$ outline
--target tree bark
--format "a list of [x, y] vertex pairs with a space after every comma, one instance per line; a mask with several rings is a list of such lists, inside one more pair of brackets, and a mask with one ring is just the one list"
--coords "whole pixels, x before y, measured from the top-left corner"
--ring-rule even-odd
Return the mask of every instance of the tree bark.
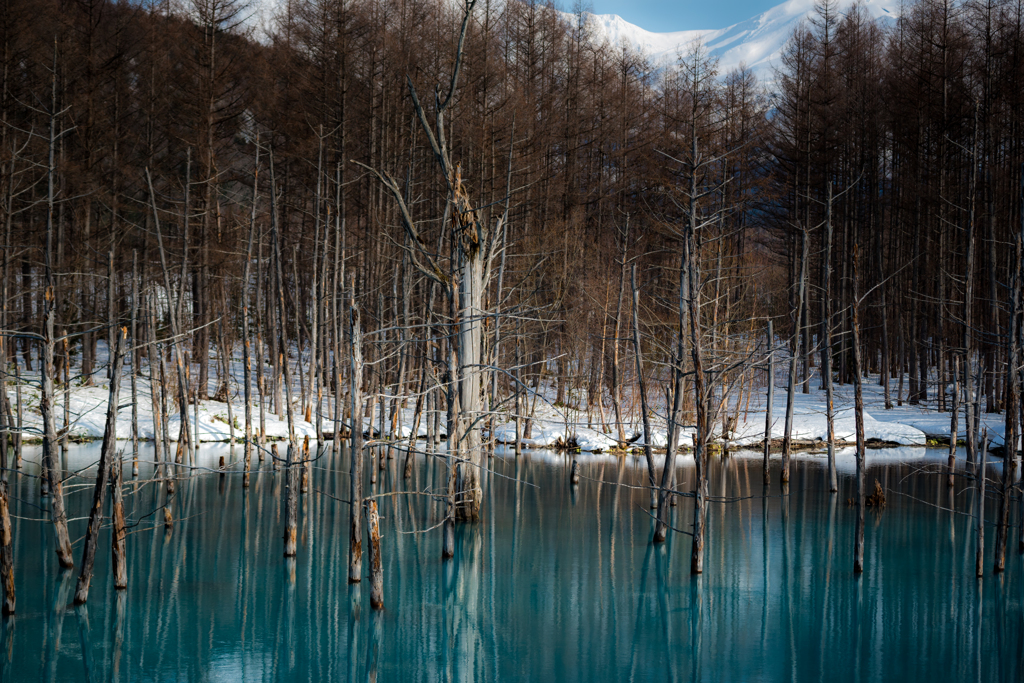
[[838, 492], [838, 486], [835, 456], [834, 399], [832, 368], [832, 303], [830, 286], [832, 270], [831, 258], [832, 244], [832, 221], [833, 191], [832, 182], [828, 183], [827, 211], [825, 229], [826, 243], [824, 255], [824, 281], [822, 287], [822, 322], [822, 371], [826, 392], [826, 406], [829, 492]]
[[117, 334], [111, 366], [111, 375], [105, 428], [92, 505], [83, 548], [82, 565], [76, 589], [74, 601], [76, 605], [84, 604], [87, 600], [93, 571], [96, 551], [99, 540], [98, 536], [103, 517], [103, 511], [108, 481], [117, 447], [116, 422], [120, 387], [124, 356], [124, 342], [127, 331], [122, 328]]
[[799, 356], [801, 312], [804, 308], [805, 286], [807, 275], [808, 251], [808, 237], [806, 229], [801, 229], [801, 257], [798, 284], [798, 291], [792, 352], [789, 371], [789, 382], [787, 394], [787, 404], [782, 456], [782, 465], [781, 484], [788, 484], [790, 477], [790, 462], [792, 446], [792, 434], [795, 405], [797, 366]]
[[976, 472], [975, 517], [977, 546], [976, 551], [976, 576], [982, 577], [984, 572], [985, 501], [987, 477], [987, 448], [988, 444], [987, 431], [982, 434], [980, 462]]
[[642, 423], [644, 427], [644, 451], [647, 467], [650, 504], [651, 508], [660, 508], [655, 468], [653, 459], [652, 446], [653, 434], [650, 423], [650, 408], [643, 368], [643, 358], [640, 337], [638, 316], [639, 300], [639, 292], [636, 280], [637, 267], [634, 263], [631, 269], [632, 311], [632, 318], [631, 325], [638, 385], [641, 401]]
[[772, 438], [775, 373], [775, 359], [774, 348], [775, 344], [773, 322], [769, 319], [767, 324], [768, 356], [766, 412], [763, 449], [763, 484], [767, 487], [770, 483], [770, 475], [769, 462]]
[[369, 549], [370, 577], [371, 581], [370, 600], [372, 609], [379, 610], [384, 609], [384, 592], [382, 562], [380, 540], [379, 518], [376, 500], [369, 500], [365, 502]]
[[[140, 365], [139, 358], [141, 346], [137, 338], [138, 299], [139, 295], [138, 288], [138, 253], [133, 248], [132, 289], [130, 331], [132, 343], [131, 354], [131, 365], [130, 380], [132, 411], [132, 426], [131, 430], [132, 438], [132, 477], [137, 477], [139, 473], [138, 455], [139, 451], [138, 406], [137, 376], [140, 371]], [[67, 396], [64, 401], [67, 405]]]
[[122, 490], [122, 461], [118, 458], [111, 462], [112, 473], [111, 477], [112, 505], [112, 563], [115, 589], [120, 590], [126, 589], [128, 580], [127, 573], [126, 540], [127, 535]]
[[866, 463], [862, 382], [863, 375], [861, 361], [859, 308], [860, 304], [858, 282], [857, 245], [854, 243], [853, 258], [853, 284], [852, 321], [855, 404], [856, 456], [856, 468], [857, 490], [854, 559], [854, 574], [863, 573], [864, 557], [865, 512], [865, 473]]
[[[55, 540], [59, 563], [62, 568], [69, 569], [74, 566], [63, 495], [62, 472], [57, 461], [57, 451], [59, 447], [53, 410], [55, 372], [54, 368], [55, 288], [52, 266], [54, 234], [55, 178], [56, 171], [54, 158], [56, 138], [56, 92], [57, 72], [54, 68], [49, 137], [49, 158], [47, 178], [47, 201], [44, 302], [43, 306], [44, 322], [41, 371], [41, 391], [39, 407], [43, 423], [43, 471], [52, 498], [51, 507], [51, 519], [55, 528]], [[22, 425], [19, 406], [19, 432]]]
[[362, 500], [363, 459], [362, 454], [362, 409], [361, 386], [363, 372], [362, 349], [362, 333], [359, 307], [355, 294], [354, 276], [349, 286], [350, 294], [350, 309], [349, 332], [351, 361], [350, 392], [351, 407], [350, 484], [350, 524], [348, 578], [349, 583], [361, 582], [362, 551], [358, 502]]
[[0, 583], [2, 583], [4, 600], [1, 612], [5, 615], [15, 614], [16, 609], [16, 599], [13, 556], [13, 544], [12, 525], [9, 510], [9, 494], [8, 483], [5, 477], [0, 483]]

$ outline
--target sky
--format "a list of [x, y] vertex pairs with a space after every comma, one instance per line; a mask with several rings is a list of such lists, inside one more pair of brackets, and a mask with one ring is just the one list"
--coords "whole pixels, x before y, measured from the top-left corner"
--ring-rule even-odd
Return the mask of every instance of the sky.
[[[616, 14], [631, 23], [649, 31], [660, 32], [699, 29], [718, 29], [743, 21], [783, 2], [783, 0], [588, 0], [594, 14]], [[565, 10], [570, 10], [574, 2], [560, 2]]]

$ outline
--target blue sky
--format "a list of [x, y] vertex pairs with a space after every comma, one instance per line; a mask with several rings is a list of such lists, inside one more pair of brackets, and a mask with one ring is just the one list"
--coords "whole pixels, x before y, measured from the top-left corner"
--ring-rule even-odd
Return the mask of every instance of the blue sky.
[[[756, 15], [782, 2], [784, 0], [589, 0], [595, 14], [617, 14], [627, 21], [647, 30], [660, 32], [695, 29], [714, 29], [728, 26]], [[573, 2], [569, 1], [561, 3], [564, 9], [571, 10]]]

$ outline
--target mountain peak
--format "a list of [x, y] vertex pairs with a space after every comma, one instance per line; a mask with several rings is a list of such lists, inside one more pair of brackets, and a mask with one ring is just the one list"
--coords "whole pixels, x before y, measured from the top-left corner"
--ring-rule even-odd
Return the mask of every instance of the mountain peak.
[[[814, 12], [815, 0], [789, 0], [751, 18], [721, 29], [699, 29], [668, 32], [653, 32], [630, 23], [619, 16], [611, 14], [591, 15], [593, 27], [612, 45], [627, 45], [644, 53], [658, 66], [674, 61], [695, 39], [702, 39], [713, 57], [718, 58], [720, 73], [725, 74], [744, 65], [764, 81], [773, 81], [772, 69], [778, 62], [778, 56], [798, 24]], [[886, 0], [860, 0], [860, 4], [870, 18], [893, 21], [899, 16], [899, 7]], [[838, 14], [845, 14], [858, 0], [838, 0], [836, 7]]]

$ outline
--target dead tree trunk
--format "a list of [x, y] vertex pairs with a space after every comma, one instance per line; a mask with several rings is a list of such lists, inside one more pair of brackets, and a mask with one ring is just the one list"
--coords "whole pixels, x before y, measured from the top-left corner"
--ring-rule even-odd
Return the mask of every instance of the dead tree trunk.
[[403, 192], [393, 177], [368, 166], [362, 165], [377, 177], [389, 192], [398, 207], [402, 222], [409, 239], [411, 264], [422, 274], [448, 291], [449, 299], [457, 310], [459, 323], [453, 343], [458, 344], [460, 410], [465, 429], [460, 446], [465, 461], [458, 474], [459, 501], [457, 516], [469, 522], [478, 518], [483, 499], [479, 477], [482, 455], [481, 422], [485, 414], [481, 401], [483, 370], [483, 330], [486, 317], [483, 304], [497, 242], [507, 215], [507, 211], [491, 226], [472, 205], [461, 178], [461, 171], [451, 160], [451, 145], [445, 134], [451, 127], [443, 120], [455, 94], [463, 57], [466, 34], [476, 0], [466, 0], [454, 64], [447, 93], [443, 99], [438, 88], [433, 125], [429, 122], [410, 78], [408, 88], [414, 111], [430, 145], [434, 158], [447, 189], [447, 203], [441, 225], [449, 227], [454, 256], [446, 276], [432, 253], [426, 250]]
[[952, 360], [954, 368], [952, 373], [953, 379], [952, 410], [950, 421], [950, 435], [948, 455], [948, 474], [947, 485], [951, 488], [954, 484], [955, 467], [958, 436], [958, 423], [960, 407], [960, 361], [958, 356], [953, 355]]
[[[1018, 318], [1016, 325], [1016, 335], [1013, 342], [1018, 350], [1018, 362], [1022, 361], [1021, 351], [1024, 346], [1024, 323], [1021, 319], [1024, 314], [1024, 272], [1024, 245], [1019, 243], [1024, 241], [1024, 163], [1020, 165], [1019, 180], [1019, 193], [1018, 210], [1020, 225], [1018, 234], [1020, 242], [1015, 242], [1016, 257], [1016, 287]], [[1018, 419], [1019, 433], [1024, 437], [1024, 383], [1019, 368], [1015, 367], [1017, 390], [1017, 409], [1022, 412]], [[1019, 505], [1018, 536], [1018, 552], [1024, 554], [1024, 495], [1022, 495]]]
[[822, 373], [825, 384], [826, 394], [827, 439], [828, 457], [829, 492], [838, 492], [838, 486], [835, 457], [834, 400], [832, 369], [832, 303], [830, 286], [832, 270], [831, 258], [832, 244], [832, 220], [833, 192], [832, 183], [828, 182], [828, 191], [825, 230], [826, 243], [824, 255], [824, 281], [822, 287], [822, 364]]
[[651, 508], [659, 508], [659, 498], [652, 449], [653, 434], [650, 423], [650, 410], [643, 368], [642, 351], [640, 340], [639, 323], [638, 319], [639, 295], [636, 279], [637, 266], [634, 264], [631, 269], [632, 309], [632, 337], [636, 365], [637, 379], [641, 401], [642, 422], [644, 427], [644, 451], [648, 472], [649, 495]]
[[[350, 396], [351, 401], [350, 492], [350, 525], [348, 579], [349, 583], [361, 582], [361, 567], [362, 553], [359, 510], [358, 503], [362, 498], [362, 410], [361, 385], [363, 372], [362, 349], [362, 333], [359, 306], [355, 295], [354, 276], [350, 285], [350, 306], [349, 336], [351, 357]], [[336, 431], [335, 438], [339, 438]]]
[[[0, 479], [0, 583], [2, 583], [4, 600], [2, 608], [2, 615], [10, 615], [16, 612], [16, 599], [13, 558], [13, 531], [9, 509], [9, 489], [5, 471], [3, 479]], [[3, 459], [6, 470], [6, 453]]]
[[964, 352], [963, 366], [966, 413], [966, 461], [969, 466], [975, 465], [977, 432], [978, 426], [973, 408], [974, 402], [974, 390], [972, 380], [972, 339], [974, 278], [975, 227], [978, 149], [977, 139], [978, 133], [978, 107], [975, 106], [974, 138], [970, 179], [968, 221], [965, 237], [965, 284], [962, 327]]
[[[55, 372], [54, 368], [55, 286], [52, 267], [52, 257], [54, 242], [55, 179], [55, 153], [57, 134], [56, 90], [57, 72], [54, 67], [51, 106], [47, 184], [46, 250], [45, 255], [45, 286], [43, 310], [44, 319], [41, 372], [41, 391], [39, 407], [43, 423], [43, 469], [51, 497], [51, 519], [55, 528], [55, 540], [59, 563], [62, 568], [68, 569], [74, 566], [63, 496], [62, 471], [57, 461], [57, 450], [59, 446], [53, 409]], [[22, 425], [19, 406], [19, 432]]]
[[164, 439], [164, 424], [165, 416], [161, 406], [160, 397], [161, 390], [159, 378], [160, 351], [156, 343], [156, 324], [155, 305], [150, 295], [147, 301], [147, 353], [153, 421], [154, 459], [154, 477], [158, 479], [161, 474], [161, 461], [166, 459], [167, 448]]
[[629, 218], [628, 213], [622, 237], [623, 242], [620, 263], [620, 280], [612, 343], [612, 365], [610, 379], [610, 390], [615, 417], [619, 448], [626, 448], [628, 442], [626, 438], [620, 398], [621, 384], [620, 351], [619, 336], [621, 332], [621, 323], [623, 304], [623, 300], [626, 283], [628, 245], [629, 235]]
[[804, 308], [805, 286], [807, 275], [808, 251], [808, 237], [806, 228], [801, 228], [801, 255], [797, 302], [795, 313], [794, 337], [792, 343], [792, 353], [790, 361], [785, 427], [783, 443], [781, 483], [788, 484], [790, 477], [790, 462], [792, 447], [792, 434], [795, 403], [797, 369], [801, 333], [801, 313]]
[[669, 511], [668, 512], [669, 490], [674, 486], [675, 464], [678, 438], [681, 425], [684, 385], [683, 367], [685, 350], [685, 327], [687, 290], [687, 262], [685, 254], [681, 257], [678, 310], [678, 318], [676, 350], [673, 359], [673, 387], [670, 395], [671, 401], [666, 401], [666, 405], [671, 405], [668, 416], [666, 454], [661, 484], [658, 494], [658, 508], [657, 521], [653, 539], [655, 543], [665, 542], [667, 536]]
[[[1010, 311], [1006, 345], [1007, 349], [1006, 394], [1003, 470], [998, 521], [995, 546], [994, 574], [1002, 572], [1005, 567], [1005, 556], [1010, 519], [1011, 493], [1016, 473], [1020, 390], [1019, 381], [1020, 349], [1018, 343], [1021, 288], [1021, 273], [1022, 251], [1024, 247], [1024, 227], [1014, 238], [1014, 260], [1010, 275]], [[1024, 205], [1019, 209], [1024, 213]]]
[[[307, 401], [304, 407], [305, 418], [308, 423], [312, 417], [310, 402], [316, 394], [316, 433], [318, 444], [322, 443], [323, 437], [321, 429], [319, 392], [320, 388], [318, 384], [319, 374], [319, 315], [321, 303], [319, 268], [326, 263], [326, 259], [320, 255], [322, 217], [321, 215], [323, 176], [323, 128], [321, 124], [319, 136], [316, 191], [314, 203], [314, 246], [311, 293], [310, 358]], [[306, 465], [303, 464], [303, 476], [306, 476]], [[326, 239], [323, 243], [326, 251]], [[301, 374], [301, 362], [299, 371]]]
[[367, 500], [365, 504], [367, 529], [368, 533], [371, 588], [370, 595], [371, 607], [375, 610], [380, 610], [384, 608], [383, 576], [380, 540], [379, 518], [376, 500]]
[[[278, 210], [277, 195], [273, 153], [271, 151], [269, 164], [271, 187], [271, 226], [276, 274], [277, 318], [279, 337], [278, 341], [279, 345], [285, 395], [285, 404], [288, 428], [289, 446], [294, 449], [296, 445], [291, 390], [291, 378], [288, 359], [289, 345], [285, 312], [285, 303], [283, 273], [283, 261], [281, 245], [280, 226], [278, 220]], [[299, 352], [301, 357], [301, 348]]]
[[773, 322], [769, 319], [767, 324], [768, 354], [767, 385], [766, 412], [763, 451], [763, 484], [767, 487], [770, 483], [770, 475], [769, 462], [772, 438], [775, 372], [774, 337]]
[[976, 576], [982, 577], [984, 564], [985, 504], [987, 474], [986, 470], [987, 460], [987, 448], [988, 444], [987, 429], [982, 433], [980, 464], [976, 471], [975, 519], [977, 540], [976, 561]]
[[111, 463], [112, 471], [111, 480], [112, 502], [112, 563], [115, 589], [120, 590], [126, 589], [128, 580], [127, 575], [126, 540], [127, 533], [124, 510], [122, 486], [122, 460], [118, 458]]
[[126, 332], [123, 328], [117, 334], [111, 368], [111, 375], [105, 428], [92, 505], [83, 548], [82, 565], [77, 585], [74, 601], [77, 606], [83, 604], [87, 601], [93, 570], [98, 538], [103, 517], [103, 509], [111, 467], [117, 448], [116, 426], [119, 395], [124, 356], [124, 343]]
[[293, 558], [297, 552], [297, 503], [298, 493], [296, 483], [295, 460], [295, 447], [289, 442], [286, 453], [285, 478], [286, 484], [286, 504], [284, 544], [284, 556]]
[[707, 448], [709, 437], [708, 399], [702, 349], [698, 262], [696, 231], [697, 224], [696, 207], [696, 174], [691, 174], [690, 219], [684, 242], [684, 256], [688, 263], [688, 306], [693, 368], [696, 421], [696, 438], [694, 446], [694, 456], [696, 467], [696, 479], [694, 501], [694, 525], [691, 558], [691, 574], [703, 573], [704, 546], [706, 523], [706, 510], [708, 491], [707, 468]]
[[[172, 337], [171, 343], [174, 354], [177, 373], [179, 402], [180, 427], [179, 443], [191, 444], [192, 439], [188, 414], [188, 382], [183, 355], [180, 345], [181, 332], [178, 321], [182, 295], [179, 291], [179, 299], [177, 304], [168, 300]], [[151, 176], [148, 167], [146, 173], [148, 186], [151, 199], [153, 219], [156, 232], [166, 295], [170, 297], [172, 290], [163, 242], [156, 199]]]
[[[459, 384], [460, 375], [459, 348], [457, 344], [451, 342], [447, 345], [448, 359], [447, 388], [447, 426], [448, 448], [445, 460], [447, 467], [447, 479], [445, 503], [445, 516], [442, 528], [442, 559], [449, 559], [454, 556], [455, 538], [454, 530], [456, 511], [457, 480], [464, 440], [461, 416]], [[456, 299], [454, 295], [449, 302], [452, 315], [451, 328], [457, 329], [459, 321], [459, 311], [455, 303]], [[453, 294], [457, 295], [458, 284], [454, 284]]]
[[853, 258], [852, 340], [855, 399], [856, 464], [857, 489], [854, 562], [854, 574], [863, 573], [865, 520], [865, 471], [866, 463], [862, 382], [863, 377], [861, 359], [859, 310], [860, 306], [858, 283], [857, 245], [854, 243]]
[[344, 234], [345, 224], [343, 216], [342, 198], [341, 165], [339, 162], [336, 173], [336, 199], [337, 213], [335, 219], [334, 252], [333, 259], [333, 285], [331, 297], [333, 336], [333, 360], [334, 411], [333, 415], [334, 435], [331, 452], [335, 455], [340, 454], [342, 409], [341, 405], [342, 393], [342, 367], [341, 338], [343, 334], [343, 326], [338, 301], [344, 286], [344, 253], [345, 247]]
[[131, 367], [130, 380], [132, 411], [131, 423], [132, 445], [132, 477], [137, 477], [139, 473], [138, 457], [139, 449], [138, 406], [137, 377], [140, 370], [139, 353], [141, 346], [137, 340], [138, 296], [138, 251], [133, 249], [131, 320]]

